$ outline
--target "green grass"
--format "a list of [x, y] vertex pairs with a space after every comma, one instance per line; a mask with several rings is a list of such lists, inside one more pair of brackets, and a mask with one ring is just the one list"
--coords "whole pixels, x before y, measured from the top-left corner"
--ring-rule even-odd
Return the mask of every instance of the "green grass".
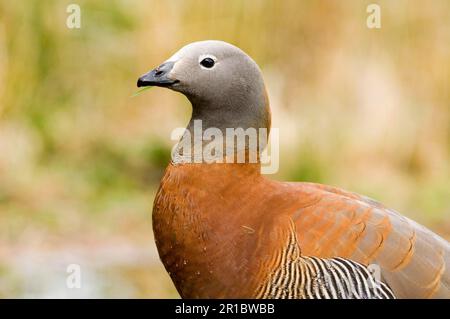
[[135, 97], [141, 94], [145, 91], [149, 90], [150, 89], [154, 87], [151, 86], [145, 86], [147, 87], [143, 87], [141, 88], [132, 95], [131, 97]]

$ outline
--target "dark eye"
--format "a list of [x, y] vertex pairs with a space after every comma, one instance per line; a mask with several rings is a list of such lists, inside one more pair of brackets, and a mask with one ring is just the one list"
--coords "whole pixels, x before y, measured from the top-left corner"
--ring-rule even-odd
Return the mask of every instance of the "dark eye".
[[212, 68], [214, 66], [215, 62], [212, 58], [204, 58], [200, 63], [202, 66], [208, 68]]

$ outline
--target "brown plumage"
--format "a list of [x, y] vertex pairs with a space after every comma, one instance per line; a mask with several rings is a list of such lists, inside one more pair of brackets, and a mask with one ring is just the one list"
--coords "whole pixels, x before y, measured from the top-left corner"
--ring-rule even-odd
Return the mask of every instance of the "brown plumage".
[[155, 201], [153, 214], [154, 232], [161, 258], [182, 297], [256, 297], [258, 286], [272, 274], [278, 266], [274, 260], [275, 252], [285, 250], [292, 230], [297, 235], [298, 245], [302, 255], [328, 258], [337, 256], [351, 259], [366, 265], [373, 263], [379, 264], [383, 270], [383, 275], [397, 297], [421, 298], [434, 297], [450, 297], [448, 285], [449, 272], [445, 268], [449, 260], [448, 243], [418, 224], [368, 199], [330, 187], [307, 183], [291, 183], [271, 181], [260, 175], [258, 164], [190, 164], [176, 165], [170, 164], [164, 176]]
[[[170, 163], [163, 177], [154, 203], [153, 216], [154, 233], [160, 257], [181, 296], [185, 298], [368, 298], [377, 297], [418, 298], [450, 298], [450, 250], [449, 243], [422, 226], [368, 198], [332, 187], [309, 183], [296, 183], [272, 181], [260, 175], [260, 163], [225, 164], [221, 163], [182, 163], [174, 161]], [[195, 77], [180, 61], [197, 61], [197, 55], [212, 53], [218, 61], [236, 57], [232, 63], [246, 66], [245, 72], [255, 77], [255, 86], [259, 85], [259, 71], [242, 51], [223, 42], [208, 41], [190, 45], [175, 56], [167, 74], [160, 79], [146, 75], [139, 80], [138, 85], [152, 85], [167, 86], [186, 95], [193, 103], [193, 119], [200, 118], [210, 127], [223, 127], [238, 122], [234, 127], [267, 127], [270, 118], [264, 89], [250, 88], [257, 100], [227, 97], [228, 104], [222, 103], [215, 94], [213, 104], [221, 106], [219, 111], [206, 108], [199, 95], [208, 91], [199, 84], [190, 82], [186, 74]], [[380, 291], [372, 294], [363, 283], [359, 289], [345, 291], [345, 284], [348, 280], [356, 282], [366, 277], [366, 269], [371, 263], [381, 267]], [[239, 88], [220, 85], [224, 95], [243, 87], [241, 81]], [[230, 114], [236, 109], [252, 111], [236, 116]], [[209, 89], [214, 89], [215, 75], [210, 75]], [[237, 103], [243, 103], [239, 108], [235, 108]]]

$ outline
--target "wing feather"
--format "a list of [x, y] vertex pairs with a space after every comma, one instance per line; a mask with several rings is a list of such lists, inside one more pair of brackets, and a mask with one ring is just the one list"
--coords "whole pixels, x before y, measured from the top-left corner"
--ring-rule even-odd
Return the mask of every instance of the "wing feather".
[[450, 244], [445, 240], [421, 225], [370, 199], [332, 187], [315, 184], [303, 183], [303, 187], [309, 187], [316, 192], [321, 192], [321, 200], [297, 212], [294, 219], [302, 255], [324, 258], [341, 257], [350, 259], [365, 265], [378, 264], [381, 268], [383, 278], [399, 298], [450, 298]]

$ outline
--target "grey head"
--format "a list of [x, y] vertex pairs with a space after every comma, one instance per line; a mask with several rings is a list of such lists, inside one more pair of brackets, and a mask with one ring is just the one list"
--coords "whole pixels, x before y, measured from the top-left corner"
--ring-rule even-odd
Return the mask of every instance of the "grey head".
[[191, 124], [193, 120], [202, 120], [204, 128], [209, 127], [215, 127], [220, 129], [231, 128], [270, 128], [270, 114], [268, 100], [261, 72], [257, 64], [245, 53], [237, 47], [223, 41], [210, 40], [191, 43], [185, 46], [158, 67], [139, 78], [137, 83], [138, 87], [149, 86], [156, 86], [165, 87], [183, 94], [187, 97], [193, 106]]

